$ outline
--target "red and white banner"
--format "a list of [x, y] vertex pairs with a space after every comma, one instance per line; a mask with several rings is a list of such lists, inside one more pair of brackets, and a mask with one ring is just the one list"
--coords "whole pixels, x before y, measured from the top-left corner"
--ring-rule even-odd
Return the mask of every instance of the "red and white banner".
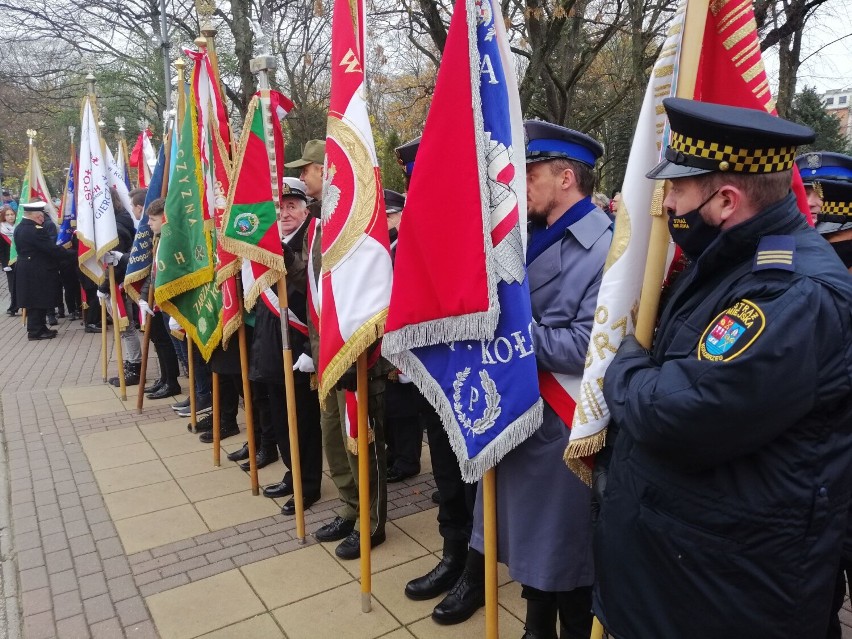
[[98, 127], [88, 95], [85, 100], [82, 117], [78, 180], [77, 187], [77, 236], [79, 241], [78, 258], [81, 271], [98, 284], [104, 281], [104, 269], [101, 261], [105, 253], [117, 246], [118, 240], [114, 211], [110, 193], [107, 172], [107, 162], [103, 155]]
[[382, 186], [374, 143], [365, 100], [366, 26], [365, 0], [335, 3], [332, 30], [332, 80], [327, 133], [322, 215], [322, 269], [319, 290], [320, 319], [319, 394], [323, 399], [356, 358], [383, 334], [390, 296], [392, 267]]

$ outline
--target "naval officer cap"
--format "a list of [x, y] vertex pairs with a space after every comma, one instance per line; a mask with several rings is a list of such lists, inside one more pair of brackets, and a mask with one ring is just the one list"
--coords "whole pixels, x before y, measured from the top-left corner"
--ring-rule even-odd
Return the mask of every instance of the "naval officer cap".
[[410, 179], [412, 175], [414, 166], [415, 158], [420, 145], [421, 137], [418, 137], [400, 146], [395, 149], [395, 154], [398, 162], [401, 166], [406, 176]]
[[594, 168], [595, 162], [603, 153], [603, 146], [597, 141], [588, 135], [554, 124], [537, 120], [529, 120], [524, 122], [524, 126], [527, 140], [526, 157], [526, 164], [555, 159], [567, 159], [577, 161]]
[[284, 177], [282, 185], [282, 197], [296, 197], [308, 202], [308, 197], [306, 194], [306, 186], [304, 182], [296, 178], [288, 177]]
[[404, 207], [406, 197], [401, 193], [388, 189], [384, 189], [384, 197], [387, 214], [398, 213], [402, 211]]
[[852, 228], [852, 181], [837, 181], [826, 180], [815, 183], [822, 200], [822, 206], [817, 218], [816, 230], [821, 234], [831, 233]]
[[699, 102], [680, 98], [669, 98], [663, 101], [671, 129], [671, 137], [662, 162], [645, 176], [654, 179], [670, 179], [695, 176], [713, 172], [726, 172], [752, 174], [769, 174], [791, 169], [796, 155], [796, 147], [813, 141], [816, 137], [810, 128], [773, 116], [766, 111]]
[[809, 153], [797, 157], [795, 161], [799, 169], [803, 182], [807, 185], [822, 180], [841, 180], [852, 181], [852, 157], [839, 153], [822, 151]]
[[46, 207], [46, 202], [38, 200], [23, 204], [22, 205], [24, 212], [41, 212], [45, 211]]

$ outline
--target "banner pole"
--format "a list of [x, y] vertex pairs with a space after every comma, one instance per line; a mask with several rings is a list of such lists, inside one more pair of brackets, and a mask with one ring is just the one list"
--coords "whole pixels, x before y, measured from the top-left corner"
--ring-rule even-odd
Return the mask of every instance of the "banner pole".
[[[144, 395], [144, 390], [146, 382], [148, 360], [150, 348], [150, 340], [151, 322], [155, 321], [155, 316], [146, 316], [143, 312], [142, 316], [145, 321], [145, 326], [143, 332], [142, 355], [136, 407], [138, 413], [142, 413], [143, 409]], [[154, 302], [154, 284], [151, 280], [149, 287], [147, 301], [149, 308], [153, 308]], [[156, 255], [157, 242], [155, 238], [153, 250]]]
[[[358, 355], [357, 364], [358, 434], [357, 438], [358, 446], [358, 477], [360, 540], [361, 607], [363, 613], [371, 612], [371, 547], [369, 457], [368, 416], [368, 374], [367, 355], [366, 351]], [[334, 401], [333, 397], [328, 401]]]
[[111, 263], [108, 268], [113, 322], [113, 327], [115, 351], [117, 359], [118, 373], [121, 400], [126, 401], [127, 397], [122, 347], [120, 336], [120, 318], [118, 310], [117, 289], [115, 277], [114, 267]]
[[486, 639], [498, 639], [499, 635], [498, 610], [497, 547], [496, 506], [496, 468], [490, 468], [485, 473], [482, 480], [483, 496], [484, 559], [485, 563], [485, 591]]
[[[246, 421], [247, 441], [249, 452], [250, 473], [252, 494], [258, 497], [259, 491], [258, 473], [256, 461], [256, 448], [254, 422], [253, 408], [250, 383], [248, 375], [249, 371], [248, 360], [248, 349], [245, 325], [241, 323], [238, 329], [238, 334], [240, 354], [240, 361]], [[242, 294], [238, 303], [242, 304]]]
[[[655, 197], [651, 214], [653, 218], [648, 253], [636, 323], [635, 337], [643, 347], [650, 348], [656, 324], [670, 236], [668, 228], [667, 218], [662, 207], [662, 198]], [[693, 99], [694, 97], [699, 63], [710, 0], [689, 0], [687, 4], [676, 92], [677, 97]], [[658, 192], [662, 191], [662, 187], [658, 185]]]
[[295, 507], [297, 541], [300, 545], [305, 543], [305, 528], [303, 490], [301, 471], [300, 455], [294, 373], [293, 366], [293, 354], [289, 337], [288, 306], [288, 298], [286, 288], [286, 279], [283, 275], [278, 281], [279, 306], [281, 321], [282, 344], [286, 399], [291, 462], [291, 471], [293, 486], [293, 495]]

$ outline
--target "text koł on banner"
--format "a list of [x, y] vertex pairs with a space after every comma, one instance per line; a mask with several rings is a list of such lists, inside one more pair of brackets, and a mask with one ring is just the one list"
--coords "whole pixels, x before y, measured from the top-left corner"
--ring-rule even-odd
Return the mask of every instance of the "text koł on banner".
[[118, 245], [117, 229], [107, 173], [107, 165], [91, 101], [91, 96], [87, 96], [84, 101], [81, 130], [78, 183], [77, 188], [77, 216], [78, 258], [81, 271], [88, 277], [98, 284], [103, 283], [105, 274], [102, 262], [103, 256]]
[[319, 395], [324, 399], [342, 375], [370, 345], [383, 335], [391, 288], [392, 266], [380, 174], [365, 98], [365, 2], [361, 1], [335, 6], [332, 45], [332, 84], [327, 131], [322, 212], [320, 311]]
[[[396, 251], [395, 280], [383, 353], [414, 381], [440, 415], [466, 481], [474, 482], [541, 425], [542, 411], [531, 332], [532, 316], [521, 229], [526, 223], [526, 181], [523, 126], [512, 59], [498, 3], [469, 1], [456, 3], [433, 101], [420, 143]], [[466, 267], [453, 263], [453, 273], [433, 269], [434, 251], [455, 255]], [[444, 174], [443, 195], [454, 205], [443, 212], [434, 208], [435, 177]], [[454, 146], [454, 162], [446, 162], [445, 143], [451, 139]], [[454, 228], [449, 236], [440, 229]], [[436, 309], [446, 315], [436, 318]]]

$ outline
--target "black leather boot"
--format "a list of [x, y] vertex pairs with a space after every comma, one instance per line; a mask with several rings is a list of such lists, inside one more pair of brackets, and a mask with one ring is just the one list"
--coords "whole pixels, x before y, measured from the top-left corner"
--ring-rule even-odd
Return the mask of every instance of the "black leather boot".
[[527, 603], [525, 627], [525, 632], [522, 639], [557, 639], [556, 627], [557, 611], [557, 605], [555, 600], [545, 600], [527, 599]]
[[468, 551], [468, 543], [461, 541], [448, 540], [444, 539], [443, 556], [440, 562], [427, 574], [412, 580], [405, 587], [405, 595], [410, 599], [418, 601], [432, 599], [449, 590], [458, 580], [464, 569]]
[[[137, 385], [140, 380], [141, 363], [124, 362], [124, 369], [125, 385], [130, 386]], [[119, 388], [120, 385], [120, 381], [118, 377], [113, 377], [108, 380], [109, 384]]]
[[461, 623], [468, 619], [480, 608], [485, 605], [484, 580], [484, 556], [473, 549], [469, 549], [465, 567], [458, 580], [446, 596], [433, 610], [432, 618], [437, 624], [450, 625]]

